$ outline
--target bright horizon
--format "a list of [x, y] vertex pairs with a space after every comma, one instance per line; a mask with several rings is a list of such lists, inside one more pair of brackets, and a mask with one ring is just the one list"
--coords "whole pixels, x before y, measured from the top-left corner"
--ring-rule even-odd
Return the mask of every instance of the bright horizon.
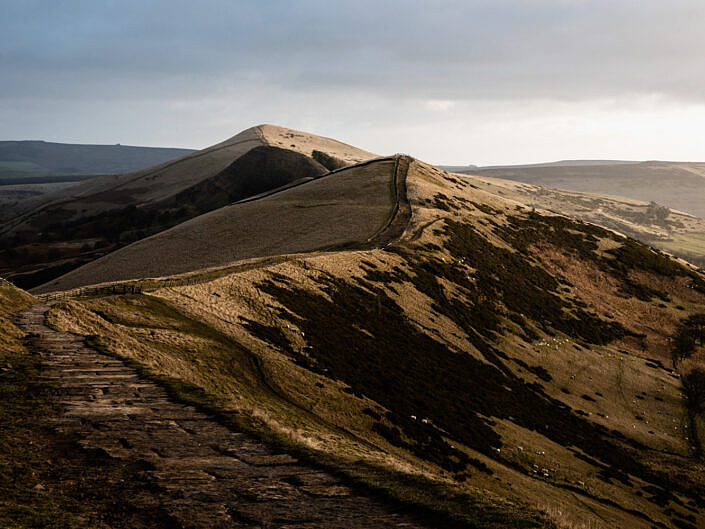
[[0, 137], [9, 140], [35, 139], [62, 143], [113, 144], [201, 149], [255, 125], [269, 123], [330, 137], [382, 155], [403, 151], [430, 163], [445, 165], [506, 165], [582, 159], [705, 161], [705, 145], [701, 131], [705, 126], [705, 4], [695, 1], [530, 0], [385, 2], [381, 7], [368, 0], [335, 4], [309, 0], [295, 3], [212, 0], [195, 4], [183, 1], [87, 3], [76, 0], [59, 3], [37, 0], [25, 2], [4, 2], [1, 29]]

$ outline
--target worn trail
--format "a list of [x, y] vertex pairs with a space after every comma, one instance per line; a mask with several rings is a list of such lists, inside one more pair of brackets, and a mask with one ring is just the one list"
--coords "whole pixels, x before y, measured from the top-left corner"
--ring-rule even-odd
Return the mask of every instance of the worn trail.
[[48, 383], [56, 388], [62, 411], [60, 416], [43, 418], [60, 433], [75, 439], [86, 450], [108, 459], [125, 461], [139, 469], [125, 486], [130, 488], [130, 509], [156, 510], [165, 514], [165, 527], [200, 528], [378, 528], [395, 527], [418, 528], [426, 526], [409, 515], [398, 512], [399, 507], [375, 499], [326, 472], [303, 463], [285, 453], [279, 452], [249, 435], [232, 431], [192, 407], [174, 402], [160, 386], [139, 377], [134, 370], [121, 362], [85, 346], [80, 339], [68, 333], [56, 332], [43, 324], [48, 305], [37, 305], [21, 315], [20, 324], [27, 333], [32, 333], [32, 349], [43, 356], [46, 368], [43, 375]]

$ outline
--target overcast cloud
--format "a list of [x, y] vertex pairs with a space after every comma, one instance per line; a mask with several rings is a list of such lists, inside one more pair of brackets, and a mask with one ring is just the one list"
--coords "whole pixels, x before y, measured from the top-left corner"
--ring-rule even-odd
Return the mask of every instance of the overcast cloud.
[[705, 160], [701, 130], [705, 124], [705, 3], [698, 0], [631, 0], [353, 1], [180, 1], [0, 0], [0, 139], [36, 139], [88, 143], [122, 143], [203, 148], [257, 123], [268, 122], [332, 136], [382, 154], [403, 151], [435, 163], [508, 163], [570, 158], [678, 159]]

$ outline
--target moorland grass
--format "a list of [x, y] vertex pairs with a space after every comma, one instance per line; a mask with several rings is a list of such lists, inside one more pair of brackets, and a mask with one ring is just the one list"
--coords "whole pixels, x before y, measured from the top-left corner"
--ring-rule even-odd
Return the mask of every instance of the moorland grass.
[[[205, 388], [147, 367], [138, 361], [115, 353], [101, 336], [93, 335], [86, 340], [89, 345], [111, 356], [116, 356], [138, 371], [140, 375], [161, 385], [176, 400], [196, 407], [234, 430], [247, 432], [314, 465], [320, 466], [393, 502], [399, 502], [400, 508], [415, 513], [438, 527], [498, 529], [509, 526], [521, 528], [550, 528], [554, 525], [538, 512], [521, 504], [505, 504], [467, 492], [459, 492], [446, 483], [432, 481], [423, 477], [399, 473], [360, 461], [350, 462], [320, 451], [310, 449], [275, 431], [259, 418], [227, 408], [226, 397], [213, 388]], [[218, 331], [190, 318], [170, 303], [150, 296], [136, 295], [112, 298], [109, 310], [96, 311], [100, 316], [114, 324], [152, 329], [177, 329], [185, 334], [208, 339], [214, 347], [238, 348], [242, 347]], [[448, 451], [460, 461], [483, 467], [482, 462], [471, 460], [462, 452], [450, 448], [437, 432], [421, 449], [443, 464]], [[276, 346], [284, 346], [281, 336], [274, 329], [244, 321], [250, 331]], [[238, 371], [229, 374], [223, 371], [223, 377], [244, 375], [239, 364]], [[215, 355], [229, 354], [215, 351]], [[172, 348], [171, 354], [178, 355]]]

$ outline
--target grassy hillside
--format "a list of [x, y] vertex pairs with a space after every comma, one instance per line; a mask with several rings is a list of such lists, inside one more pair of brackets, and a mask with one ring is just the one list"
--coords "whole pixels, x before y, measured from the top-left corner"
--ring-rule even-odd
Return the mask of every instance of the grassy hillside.
[[0, 212], [0, 271], [21, 287], [28, 289], [48, 281], [116, 249], [238, 200], [307, 178], [317, 177], [350, 164], [374, 158], [374, 155], [337, 141], [274, 126], [262, 125], [247, 130], [221, 143], [173, 161], [132, 173], [99, 177], [58, 191], [53, 195], [30, 198]]
[[24, 351], [24, 347], [19, 343], [24, 334], [15, 326], [13, 320], [17, 313], [33, 304], [35, 300], [31, 295], [14, 287], [0, 278], [0, 350], [13, 353]]
[[[494, 194], [419, 162], [412, 162], [406, 183], [413, 216], [401, 240], [382, 249], [353, 250], [293, 256], [268, 266], [250, 268], [201, 284], [165, 288], [146, 294], [67, 302], [51, 312], [51, 325], [87, 336], [96, 347], [142, 366], [183, 398], [221, 412], [237, 424], [401, 498], [441, 510], [476, 527], [673, 527], [691, 529], [705, 524], [705, 476], [699, 456], [702, 427], [697, 374], [705, 353], [689, 317], [705, 312], [705, 277], [646, 246], [603, 229], [540, 211]], [[689, 354], [675, 354], [673, 335], [682, 337]]]
[[179, 274], [205, 268], [223, 266], [239, 260], [349, 245], [372, 236], [387, 224], [396, 202], [394, 183], [395, 159], [382, 159], [368, 164], [355, 166], [257, 200], [227, 206], [198, 217], [156, 235], [137, 242], [90, 263], [36, 289], [37, 292], [65, 290], [102, 282]]
[[647, 162], [606, 165], [572, 166], [530, 166], [506, 167], [481, 170], [471, 169], [463, 173], [507, 179], [539, 186], [607, 195], [624, 196], [646, 202], [652, 201], [705, 219], [705, 163], [662, 162], [652, 161]]
[[470, 183], [488, 192], [518, 201], [529, 206], [544, 209], [603, 226], [668, 251], [701, 267], [705, 266], [705, 220], [684, 212], [668, 208], [655, 202], [648, 203], [628, 198], [548, 188], [504, 179], [482, 176], [463, 176], [471, 179]]

